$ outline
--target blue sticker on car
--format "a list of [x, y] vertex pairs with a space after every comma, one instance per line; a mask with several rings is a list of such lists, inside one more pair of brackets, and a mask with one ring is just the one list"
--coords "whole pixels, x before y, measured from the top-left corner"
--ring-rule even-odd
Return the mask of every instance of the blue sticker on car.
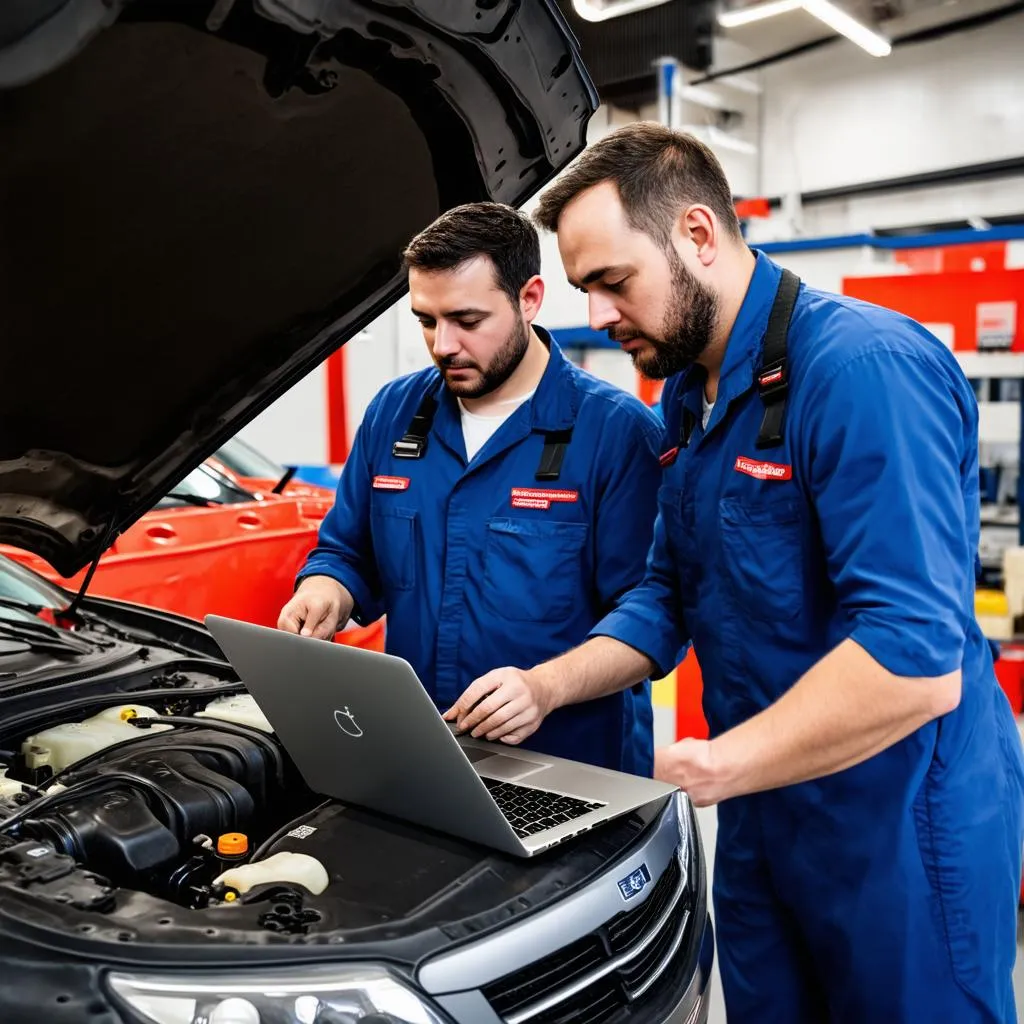
[[646, 864], [642, 864], [636, 871], [617, 883], [624, 900], [630, 900], [642, 892], [651, 881], [651, 875]]

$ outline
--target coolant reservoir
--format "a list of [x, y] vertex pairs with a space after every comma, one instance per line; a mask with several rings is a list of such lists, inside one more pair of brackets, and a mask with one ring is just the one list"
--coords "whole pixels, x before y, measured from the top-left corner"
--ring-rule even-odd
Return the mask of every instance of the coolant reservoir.
[[243, 894], [253, 887], [265, 883], [290, 882], [303, 885], [315, 895], [321, 894], [329, 884], [328, 873], [319, 860], [305, 854], [289, 852], [281, 852], [263, 860], [230, 868], [214, 880], [214, 885], [222, 884], [232, 888]]
[[205, 709], [196, 713], [195, 717], [205, 717], [255, 728], [266, 733], [273, 733], [273, 729], [251, 695], [243, 694], [218, 698], [210, 702]]
[[7, 768], [0, 768], [0, 798], [14, 796], [23, 792], [23, 787], [21, 783], [15, 780], [7, 778]]
[[[28, 737], [21, 746], [28, 769], [36, 769], [49, 765], [55, 773], [90, 755], [122, 741], [140, 736], [139, 729], [129, 724], [129, 719], [136, 717], [155, 717], [158, 713], [154, 709], [141, 705], [125, 704], [111, 707], [82, 722], [63, 724]], [[147, 731], [154, 732], [172, 728], [165, 725], [154, 725]]]

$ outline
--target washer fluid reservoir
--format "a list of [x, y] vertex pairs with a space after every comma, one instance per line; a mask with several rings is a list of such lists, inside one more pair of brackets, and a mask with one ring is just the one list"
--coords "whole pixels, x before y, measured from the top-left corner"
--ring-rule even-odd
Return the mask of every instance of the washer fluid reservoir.
[[210, 702], [204, 710], [197, 712], [194, 717], [215, 719], [257, 729], [269, 734], [273, 733], [273, 728], [250, 694], [242, 694], [218, 698]]
[[131, 704], [113, 706], [84, 721], [60, 725], [28, 737], [21, 745], [28, 769], [37, 769], [48, 765], [56, 773], [84, 758], [122, 741], [171, 728], [166, 725], [154, 725], [144, 734], [128, 722], [133, 717], [154, 717], [158, 712], [149, 707]]
[[321, 894], [329, 884], [329, 875], [319, 860], [305, 854], [286, 852], [281, 852], [258, 862], [245, 864], [230, 868], [214, 879], [214, 885], [225, 885], [243, 894], [259, 884], [290, 882], [302, 885], [315, 895]]

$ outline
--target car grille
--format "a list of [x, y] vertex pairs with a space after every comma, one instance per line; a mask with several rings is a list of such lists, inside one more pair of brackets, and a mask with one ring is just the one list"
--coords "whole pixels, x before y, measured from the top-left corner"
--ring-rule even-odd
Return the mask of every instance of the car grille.
[[544, 958], [485, 987], [483, 993], [496, 1013], [511, 1024], [616, 1024], [635, 1000], [641, 998], [679, 950], [689, 914], [689, 899], [678, 858], [674, 857], [647, 899], [634, 909], [625, 909], [594, 932]]

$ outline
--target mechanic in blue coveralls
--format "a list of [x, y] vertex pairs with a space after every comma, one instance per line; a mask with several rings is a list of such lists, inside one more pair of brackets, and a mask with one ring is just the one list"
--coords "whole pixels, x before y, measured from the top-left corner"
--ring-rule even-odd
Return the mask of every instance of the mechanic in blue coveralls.
[[719, 804], [714, 890], [721, 970], [729, 1022], [881, 1024], [1015, 1022], [1012, 980], [1022, 845], [1022, 755], [1014, 721], [972, 609], [979, 526], [978, 415], [973, 394], [952, 353], [920, 326], [892, 312], [811, 288], [744, 244], [727, 182], [713, 154], [694, 138], [642, 122], [623, 128], [594, 144], [542, 198], [536, 219], [556, 234], [568, 278], [588, 295], [592, 327], [608, 330], [646, 373], [667, 379], [662, 400], [669, 437], [656, 531], [646, 576], [572, 653], [531, 670], [501, 669], [475, 682], [453, 710], [462, 727], [521, 742], [554, 709], [601, 697], [670, 666], [682, 639], [691, 638], [701, 667], [711, 740], [686, 739], [656, 753], [656, 776], [682, 786], [697, 805]]
[[[386, 649], [411, 663], [440, 709], [448, 709], [474, 678], [508, 662], [527, 666], [579, 644], [622, 595], [642, 579], [656, 515], [664, 425], [637, 398], [574, 367], [544, 329], [533, 324], [543, 298], [538, 234], [526, 215], [500, 204], [476, 204], [449, 211], [406, 247], [411, 305], [435, 365], [387, 385], [370, 403], [341, 476], [335, 504], [322, 524], [317, 545], [300, 571], [300, 585], [279, 618], [281, 629], [330, 639], [351, 617], [364, 624], [387, 614]], [[645, 776], [654, 772], [650, 683], [638, 678], [635, 686], [554, 712], [528, 745], [543, 752]]]

